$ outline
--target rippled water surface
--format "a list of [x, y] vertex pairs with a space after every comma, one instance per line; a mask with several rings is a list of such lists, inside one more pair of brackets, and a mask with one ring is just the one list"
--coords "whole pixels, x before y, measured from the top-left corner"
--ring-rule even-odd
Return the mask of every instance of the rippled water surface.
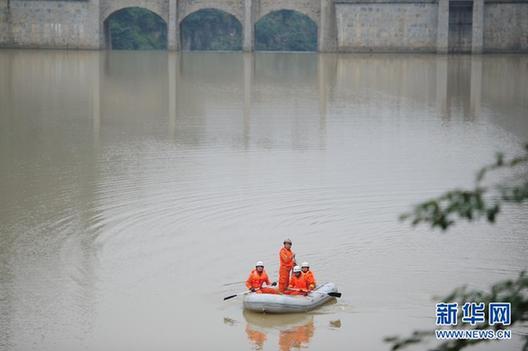
[[[528, 138], [528, 56], [444, 56], [190, 53], [184, 55], [150, 52], [1, 51], [0, 57], [0, 350], [250, 350], [289, 350], [300, 346], [313, 350], [387, 350], [382, 337], [434, 327], [434, 299], [462, 284], [481, 289], [500, 279], [511, 278], [528, 265], [528, 206], [507, 208], [496, 225], [463, 224], [444, 234], [398, 222], [398, 216], [413, 204], [450, 188], [472, 185], [475, 170], [492, 160], [496, 150], [514, 154]], [[281, 241], [290, 236], [299, 261], [309, 260], [319, 281], [335, 281], [344, 297], [312, 313], [286, 316], [263, 316], [243, 312], [240, 298], [223, 302], [222, 297], [243, 290], [243, 282], [256, 260], [264, 260], [269, 273], [276, 279]], [[517, 350], [526, 331], [517, 327], [513, 340], [478, 348]]]

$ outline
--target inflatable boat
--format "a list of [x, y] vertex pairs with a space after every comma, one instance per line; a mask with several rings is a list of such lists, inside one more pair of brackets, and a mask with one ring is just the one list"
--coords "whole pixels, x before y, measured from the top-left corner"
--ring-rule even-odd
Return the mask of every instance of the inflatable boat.
[[329, 293], [337, 293], [337, 288], [334, 283], [326, 283], [321, 285], [312, 291], [307, 296], [297, 295], [288, 295], [266, 294], [251, 293], [244, 296], [243, 301], [244, 308], [251, 311], [273, 313], [293, 313], [310, 311], [335, 298], [329, 295]]

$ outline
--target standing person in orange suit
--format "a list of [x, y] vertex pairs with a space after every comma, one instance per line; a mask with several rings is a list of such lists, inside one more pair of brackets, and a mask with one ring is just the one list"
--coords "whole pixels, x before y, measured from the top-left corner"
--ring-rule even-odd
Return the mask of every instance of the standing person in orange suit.
[[278, 293], [275, 288], [265, 287], [263, 284], [270, 285], [270, 281], [268, 276], [264, 268], [264, 264], [261, 260], [256, 263], [255, 269], [251, 271], [250, 275], [246, 281], [247, 288], [253, 292], [262, 293], [276, 294]]
[[304, 261], [301, 265], [302, 273], [303, 271], [303, 276], [306, 281], [309, 290], [313, 290], [316, 286], [316, 282], [313, 273], [310, 269], [309, 263]]
[[294, 252], [291, 250], [292, 242], [289, 238], [283, 241], [284, 246], [281, 249], [279, 253], [280, 262], [279, 275], [279, 291], [284, 292], [289, 284], [290, 276], [290, 272], [295, 265], [296, 265], [295, 256]]
[[284, 291], [284, 294], [293, 295], [307, 295], [309, 291], [307, 282], [304, 277], [301, 269], [298, 265], [293, 268], [293, 274], [290, 280], [290, 282], [287, 290]]

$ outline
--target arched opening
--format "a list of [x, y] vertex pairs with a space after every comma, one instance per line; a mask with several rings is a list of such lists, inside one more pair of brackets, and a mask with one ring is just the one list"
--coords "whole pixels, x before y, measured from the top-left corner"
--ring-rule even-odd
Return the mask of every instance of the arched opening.
[[317, 24], [308, 16], [293, 10], [279, 10], [271, 12], [260, 19], [255, 26], [255, 49], [265, 51], [317, 51]]
[[226, 12], [216, 9], [202, 9], [189, 15], [182, 20], [180, 25], [181, 41], [182, 50], [221, 50], [234, 51], [242, 49], [242, 25], [236, 17]]
[[137, 7], [129, 7], [114, 12], [104, 21], [105, 41], [105, 46], [107, 49], [120, 50], [163, 50], [167, 49], [167, 24], [160, 16], [153, 12], [143, 8]]

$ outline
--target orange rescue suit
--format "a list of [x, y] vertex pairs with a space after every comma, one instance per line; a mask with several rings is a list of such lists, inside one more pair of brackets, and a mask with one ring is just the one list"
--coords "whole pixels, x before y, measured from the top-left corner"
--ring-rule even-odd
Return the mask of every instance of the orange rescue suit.
[[279, 275], [279, 291], [283, 292], [288, 285], [290, 277], [290, 272], [294, 265], [294, 255], [293, 251], [286, 249], [284, 246], [279, 253], [280, 262]]
[[303, 273], [304, 278], [306, 281], [309, 290], [313, 290], [315, 288], [316, 284], [316, 282], [312, 271], [308, 270], [307, 272]]
[[270, 285], [270, 281], [268, 276], [265, 270], [260, 273], [255, 269], [253, 269], [250, 274], [246, 282], [246, 287], [249, 289], [253, 288], [256, 289], [261, 289], [256, 291], [259, 293], [268, 293], [275, 294], [277, 293], [276, 289], [263, 287], [263, 284]]
[[269, 277], [268, 276], [265, 270], [264, 270], [260, 273], [255, 269], [253, 270], [252, 270], [247, 280], [246, 281], [246, 287], [249, 289], [253, 288], [256, 289], [261, 288], [264, 283], [268, 285], [270, 285]]
[[[286, 290], [285, 293], [291, 295], [305, 295], [308, 290], [308, 286], [307, 282], [302, 273], [301, 274], [298, 278], [295, 274], [291, 276], [290, 282], [288, 288], [291, 289], [299, 289], [297, 290]], [[297, 291], [300, 290], [302, 291]]]

